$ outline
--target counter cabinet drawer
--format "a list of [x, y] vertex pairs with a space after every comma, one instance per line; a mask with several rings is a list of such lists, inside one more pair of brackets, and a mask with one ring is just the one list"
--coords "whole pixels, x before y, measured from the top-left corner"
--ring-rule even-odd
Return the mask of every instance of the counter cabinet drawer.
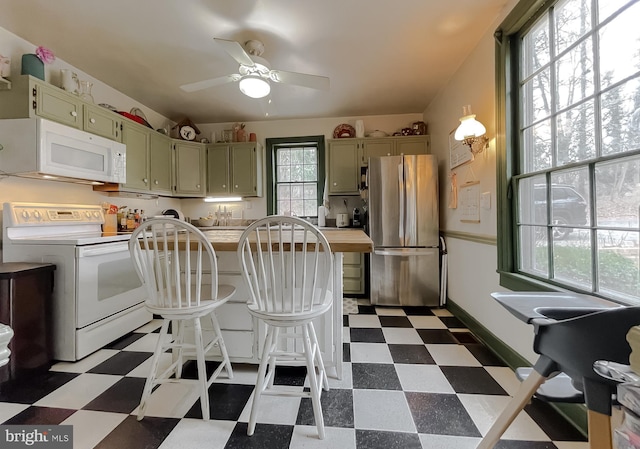
[[[227, 303], [216, 309], [216, 314], [221, 327], [224, 330], [253, 330], [253, 317], [249, 314], [246, 303]], [[203, 326], [204, 328], [207, 324], [205, 319]]]

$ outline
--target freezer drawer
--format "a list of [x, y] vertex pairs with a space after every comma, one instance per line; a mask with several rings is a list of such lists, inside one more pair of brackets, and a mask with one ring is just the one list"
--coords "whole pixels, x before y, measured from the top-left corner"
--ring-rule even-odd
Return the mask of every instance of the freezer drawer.
[[431, 306], [439, 306], [439, 248], [406, 249], [376, 249], [371, 256], [370, 284], [371, 290], [371, 303], [375, 305]]

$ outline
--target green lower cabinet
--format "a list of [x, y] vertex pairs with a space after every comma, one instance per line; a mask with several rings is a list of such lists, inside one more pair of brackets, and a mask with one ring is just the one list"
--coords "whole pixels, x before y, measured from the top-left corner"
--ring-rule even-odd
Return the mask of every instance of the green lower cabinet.
[[365, 293], [364, 260], [364, 254], [360, 253], [344, 253], [343, 258], [343, 292], [346, 296], [348, 294], [361, 295]]

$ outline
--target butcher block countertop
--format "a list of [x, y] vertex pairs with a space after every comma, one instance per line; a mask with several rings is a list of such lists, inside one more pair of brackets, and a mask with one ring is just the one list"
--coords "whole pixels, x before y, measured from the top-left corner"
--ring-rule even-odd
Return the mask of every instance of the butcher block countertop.
[[[373, 243], [369, 237], [360, 229], [344, 229], [343, 228], [323, 232], [331, 247], [332, 252], [348, 252], [369, 253], [373, 251]], [[203, 232], [207, 237], [216, 251], [236, 251], [240, 237], [243, 231], [244, 230], [208, 230]], [[301, 242], [301, 238], [296, 240], [296, 243]]]

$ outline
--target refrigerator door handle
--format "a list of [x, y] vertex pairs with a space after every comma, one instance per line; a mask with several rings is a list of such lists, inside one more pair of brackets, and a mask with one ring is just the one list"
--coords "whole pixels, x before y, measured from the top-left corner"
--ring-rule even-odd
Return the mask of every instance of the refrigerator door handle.
[[417, 256], [432, 255], [437, 248], [431, 247], [424, 248], [404, 248], [382, 249], [374, 249], [374, 254], [381, 256]]
[[399, 201], [399, 234], [400, 242], [403, 246], [405, 243], [404, 238], [405, 224], [404, 226], [405, 207], [404, 176], [403, 163], [398, 165]]

